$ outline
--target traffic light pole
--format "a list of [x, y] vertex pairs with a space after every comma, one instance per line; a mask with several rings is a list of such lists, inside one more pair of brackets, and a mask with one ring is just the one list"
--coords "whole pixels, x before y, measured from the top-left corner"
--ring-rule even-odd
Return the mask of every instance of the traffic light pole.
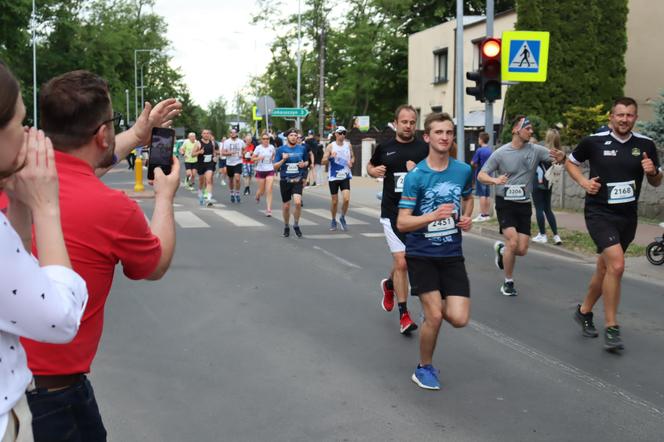
[[[487, 100], [485, 104], [485, 130], [489, 135], [489, 145], [494, 146], [493, 102]], [[494, 0], [487, 0], [486, 7], [486, 37], [493, 37], [494, 29]]]

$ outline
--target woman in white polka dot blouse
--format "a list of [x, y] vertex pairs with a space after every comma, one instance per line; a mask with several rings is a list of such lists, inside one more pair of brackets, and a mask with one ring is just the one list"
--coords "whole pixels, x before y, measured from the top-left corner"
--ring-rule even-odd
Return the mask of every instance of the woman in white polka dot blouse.
[[[85, 283], [71, 268], [61, 229], [58, 196], [58, 182], [52, 145], [41, 131], [24, 129], [21, 124], [27, 113], [20, 94], [19, 84], [6, 66], [0, 60], [0, 192], [5, 192], [9, 198], [9, 207], [6, 215], [0, 210], [0, 442], [17, 441], [32, 441], [31, 417], [25, 394], [32, 378], [19, 338], [23, 337], [51, 343], [65, 343], [71, 341], [76, 334], [87, 300], [87, 289]], [[38, 262], [30, 253], [33, 227], [36, 245], [40, 253]]]

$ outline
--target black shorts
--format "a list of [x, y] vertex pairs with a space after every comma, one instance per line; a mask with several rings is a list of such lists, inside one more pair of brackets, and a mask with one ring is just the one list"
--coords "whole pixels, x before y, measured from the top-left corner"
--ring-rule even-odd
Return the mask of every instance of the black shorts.
[[345, 178], [347, 179], [340, 180], [328, 181], [329, 188], [331, 195], [335, 195], [338, 194], [339, 190], [350, 190], [350, 178]]
[[521, 203], [512, 201], [507, 201], [502, 197], [496, 196], [495, 207], [499, 224], [500, 233], [502, 234], [504, 229], [512, 227], [519, 233], [531, 236], [531, 228], [532, 206], [530, 201]]
[[190, 170], [197, 169], [198, 163], [191, 163], [185, 162], [185, 168], [186, 170]]
[[615, 210], [608, 206], [590, 205], [586, 205], [584, 212], [585, 221], [588, 232], [597, 248], [597, 253], [601, 253], [605, 249], [616, 244], [620, 244], [624, 252], [628, 247], [630, 243], [634, 240], [638, 222], [638, 216], [636, 211], [628, 210], [627, 211]]
[[226, 165], [226, 171], [227, 175], [231, 180], [236, 174], [241, 176], [242, 172], [242, 163], [235, 165]]
[[303, 187], [303, 183], [301, 180], [296, 182], [291, 182], [284, 180], [280, 180], [280, 191], [283, 203], [289, 202], [294, 194], [302, 195]]
[[470, 287], [465, 265], [465, 260], [463, 256], [455, 257], [432, 257], [410, 256], [406, 255], [406, 259], [411, 287], [411, 293], [414, 297], [424, 293], [439, 290], [443, 299], [449, 296], [457, 296], [470, 297]]
[[203, 175], [207, 172], [209, 171], [214, 172], [215, 170], [215, 164], [214, 162], [211, 162], [207, 163], [198, 163], [197, 166], [197, 171], [198, 175]]

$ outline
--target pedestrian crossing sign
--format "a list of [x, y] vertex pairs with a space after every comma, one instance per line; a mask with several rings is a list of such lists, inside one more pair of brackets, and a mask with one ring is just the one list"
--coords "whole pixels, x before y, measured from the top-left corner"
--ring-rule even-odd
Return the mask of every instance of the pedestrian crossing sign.
[[501, 64], [502, 68], [502, 80], [507, 81], [530, 82], [542, 82], [546, 81], [547, 75], [549, 40], [549, 32], [531, 31], [507, 31], [502, 33], [502, 46], [501, 50], [502, 56]]

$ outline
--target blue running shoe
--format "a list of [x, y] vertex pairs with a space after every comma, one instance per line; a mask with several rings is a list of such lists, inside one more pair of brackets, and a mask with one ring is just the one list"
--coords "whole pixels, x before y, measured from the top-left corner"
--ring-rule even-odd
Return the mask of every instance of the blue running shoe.
[[230, 198], [231, 203], [235, 203], [235, 195], [232, 194]]
[[416, 383], [420, 387], [424, 389], [435, 390], [440, 390], [440, 383], [438, 379], [438, 371], [430, 364], [422, 366], [418, 365], [411, 377], [412, 381]]
[[337, 229], [337, 223], [336, 219], [333, 219], [330, 224], [330, 231], [336, 231]]
[[348, 229], [345, 217], [342, 215], [339, 220], [340, 225], [342, 230], [345, 231], [349, 230]]
[[204, 205], [204, 198], [202, 192], [201, 195], [200, 193], [198, 197], [199, 203], [199, 205], [202, 206]]
[[237, 195], [236, 196], [236, 203], [241, 203], [241, 199], [239, 194]]

